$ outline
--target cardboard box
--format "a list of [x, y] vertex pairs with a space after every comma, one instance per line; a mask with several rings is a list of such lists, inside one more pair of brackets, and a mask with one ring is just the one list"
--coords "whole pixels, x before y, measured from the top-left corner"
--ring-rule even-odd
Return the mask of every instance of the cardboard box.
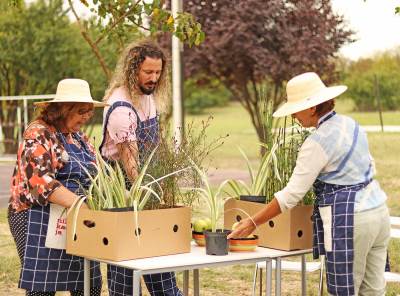
[[81, 209], [78, 215], [76, 227], [76, 235], [73, 239], [72, 218], [73, 214], [72, 210], [67, 219], [67, 247], [66, 252], [75, 255], [117, 261], [182, 253], [190, 252], [191, 232], [191, 209], [187, 207], [175, 207], [177, 208], [139, 211], [138, 214], [139, 240], [136, 234], [135, 223], [135, 216], [133, 211], [120, 212], [102, 211], [96, 211], [85, 209]]
[[[312, 248], [313, 237], [312, 218], [313, 206], [297, 206], [279, 215], [258, 227], [258, 229], [253, 233], [259, 235], [259, 246], [290, 251], [288, 250], [307, 249]], [[241, 209], [251, 216], [258, 212], [260, 210], [265, 207], [265, 204], [230, 199], [225, 203], [224, 210], [224, 227], [229, 230], [235, 222], [247, 217], [247, 215], [237, 209]]]

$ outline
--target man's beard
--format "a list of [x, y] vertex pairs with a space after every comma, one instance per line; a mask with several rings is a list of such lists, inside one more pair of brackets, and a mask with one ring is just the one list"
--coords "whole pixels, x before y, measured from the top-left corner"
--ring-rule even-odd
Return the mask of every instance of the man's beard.
[[146, 95], [151, 95], [155, 90], [156, 85], [154, 84], [150, 89], [145, 87], [146, 86], [140, 85], [139, 87], [142, 93]]

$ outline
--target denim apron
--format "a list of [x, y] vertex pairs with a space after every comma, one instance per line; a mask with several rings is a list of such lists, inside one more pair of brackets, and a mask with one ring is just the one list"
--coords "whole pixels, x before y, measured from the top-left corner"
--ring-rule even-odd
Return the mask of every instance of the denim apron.
[[[24, 255], [24, 260], [20, 277], [19, 288], [25, 289], [29, 291], [66, 291], [83, 290], [84, 272], [84, 261], [82, 257], [66, 254], [65, 250], [54, 249], [45, 247], [45, 242], [49, 217], [50, 205], [45, 206], [34, 206], [28, 210], [28, 227], [26, 241], [26, 247]], [[82, 168], [82, 166], [91, 172], [95, 172], [93, 163], [95, 158], [77, 132], [71, 135], [79, 142], [82, 148], [77, 147], [76, 145], [67, 143], [64, 135], [57, 132], [57, 137], [63, 145], [66, 153], [68, 154], [68, 159], [56, 175], [55, 179], [61, 182], [67, 189], [78, 194], [83, 194], [83, 188], [87, 188], [90, 184], [90, 180]], [[99, 263], [91, 263], [91, 287], [97, 287], [102, 285], [101, 276]]]
[[[107, 111], [104, 122], [103, 129], [103, 138], [99, 149], [101, 151], [104, 144], [109, 118], [112, 112], [119, 107], [126, 107], [131, 109], [136, 115], [137, 121], [136, 135], [139, 153], [140, 164], [143, 164], [146, 160], [148, 156], [154, 149], [157, 146], [159, 137], [159, 124], [157, 116], [144, 121], [141, 121], [135, 108], [130, 103], [123, 101], [117, 101], [112, 104]], [[107, 276], [109, 296], [127, 295], [125, 296], [132, 295], [133, 291], [133, 274], [132, 270], [112, 265], [107, 265]], [[152, 296], [159, 296], [163, 295], [170, 296], [183, 296], [176, 284], [175, 274], [171, 272], [157, 274], [145, 275], [143, 277], [148, 290]]]

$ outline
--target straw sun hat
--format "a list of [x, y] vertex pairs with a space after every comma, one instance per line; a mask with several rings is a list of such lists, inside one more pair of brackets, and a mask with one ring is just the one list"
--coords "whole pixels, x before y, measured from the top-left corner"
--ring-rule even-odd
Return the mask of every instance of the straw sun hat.
[[92, 103], [94, 107], [101, 107], [108, 106], [108, 104], [101, 102], [93, 100], [90, 92], [90, 88], [88, 82], [84, 80], [80, 79], [74, 79], [68, 78], [70, 79], [64, 79], [59, 82], [57, 88], [56, 94], [54, 100], [40, 102], [36, 102], [35, 105], [40, 106], [44, 106], [50, 103]]
[[345, 92], [348, 86], [340, 85], [338, 86], [326, 87], [318, 75], [312, 71], [307, 73], [304, 73], [297, 76], [288, 81], [286, 88], [287, 96], [287, 102], [282, 105], [277, 111], [273, 113], [273, 117], [281, 117], [293, 114], [297, 112], [302, 111], [334, 98]]

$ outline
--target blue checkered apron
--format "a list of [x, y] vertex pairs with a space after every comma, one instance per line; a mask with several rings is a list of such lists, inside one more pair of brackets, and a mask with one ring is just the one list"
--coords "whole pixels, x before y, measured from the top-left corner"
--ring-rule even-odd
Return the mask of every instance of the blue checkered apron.
[[[147, 156], [156, 146], [158, 142], [159, 125], [158, 121], [158, 117], [152, 118], [144, 121], [140, 121], [139, 115], [134, 107], [127, 102], [122, 101], [114, 102], [107, 111], [103, 128], [103, 139], [100, 148], [100, 152], [105, 140], [106, 130], [111, 113], [118, 107], [128, 107], [134, 112], [137, 118], [137, 123], [136, 134], [139, 152], [139, 158], [141, 165], [145, 161]], [[125, 296], [132, 295], [133, 291], [133, 271], [128, 269], [112, 265], [107, 265], [107, 276], [109, 295], [112, 296]], [[183, 295], [176, 285], [176, 280], [174, 272], [167, 272], [165, 273], [145, 275], [143, 277], [148, 290], [152, 296], [161, 296], [165, 295], [172, 296], [179, 296]]]
[[[19, 287], [31, 291], [64, 291], [83, 290], [84, 271], [83, 258], [76, 256], [66, 254], [65, 250], [54, 249], [45, 247], [45, 242], [48, 224], [50, 205], [45, 206], [34, 206], [28, 210], [28, 227], [26, 239], [26, 248], [24, 254], [24, 259], [20, 277]], [[67, 143], [64, 135], [58, 132], [57, 136], [62, 143], [69, 157], [62, 168], [56, 175], [56, 179], [62, 183], [68, 189], [78, 194], [82, 193], [82, 189], [89, 186], [90, 181], [85, 172], [83, 171], [82, 166], [86, 167], [90, 171], [94, 169], [93, 163], [94, 155], [91, 153], [86, 144], [76, 132], [72, 136], [80, 143], [82, 148], [79, 148], [75, 145]], [[101, 278], [100, 268], [98, 263], [91, 263], [91, 287], [98, 287], [102, 285]]]
[[[328, 292], [333, 295], [354, 295], [353, 267], [354, 253], [353, 243], [354, 233], [354, 207], [356, 192], [364, 188], [369, 184], [370, 180], [360, 184], [346, 186], [330, 184], [317, 180], [314, 184], [314, 190], [317, 197], [314, 205], [313, 222], [314, 220], [313, 251], [314, 259], [319, 258], [319, 255], [326, 255], [326, 273]], [[319, 208], [328, 206], [332, 206], [332, 251], [326, 251], [324, 244], [324, 230]]]

